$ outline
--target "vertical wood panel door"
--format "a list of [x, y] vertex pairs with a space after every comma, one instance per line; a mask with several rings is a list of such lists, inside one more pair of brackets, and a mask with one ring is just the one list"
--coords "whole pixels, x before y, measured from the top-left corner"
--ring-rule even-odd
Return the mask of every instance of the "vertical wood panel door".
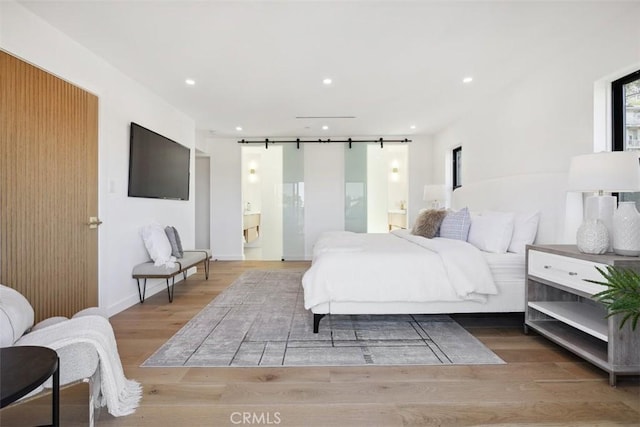
[[98, 97], [0, 50], [0, 283], [18, 290], [30, 301], [35, 311], [36, 321], [52, 316], [71, 316], [79, 310], [98, 304], [98, 230], [88, 225], [90, 217], [98, 217], [97, 191]]

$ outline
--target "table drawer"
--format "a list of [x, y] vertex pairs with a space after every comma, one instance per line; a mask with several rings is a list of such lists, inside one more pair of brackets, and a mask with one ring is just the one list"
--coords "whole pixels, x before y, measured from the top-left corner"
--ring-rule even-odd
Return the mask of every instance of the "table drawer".
[[596, 284], [584, 281], [585, 279], [603, 281], [604, 277], [596, 270], [596, 266], [606, 270], [607, 264], [604, 264], [547, 253], [534, 250], [528, 250], [528, 274], [556, 283], [591, 294], [597, 293], [607, 289], [606, 286]]

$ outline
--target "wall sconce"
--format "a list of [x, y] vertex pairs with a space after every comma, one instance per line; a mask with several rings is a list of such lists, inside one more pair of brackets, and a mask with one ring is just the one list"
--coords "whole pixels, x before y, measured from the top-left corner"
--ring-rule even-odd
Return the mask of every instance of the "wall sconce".
[[256, 169], [252, 167], [252, 168], [249, 169], [249, 182], [254, 183], [257, 181], [257, 176]]
[[392, 165], [391, 169], [390, 180], [394, 182], [397, 182], [399, 179], [399, 167], [396, 165]]

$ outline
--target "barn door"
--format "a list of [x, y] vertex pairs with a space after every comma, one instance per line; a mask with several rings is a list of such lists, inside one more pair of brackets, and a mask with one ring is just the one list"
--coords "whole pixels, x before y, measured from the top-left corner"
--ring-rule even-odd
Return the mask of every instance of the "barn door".
[[28, 299], [34, 308], [37, 321], [50, 316], [70, 316], [80, 309], [98, 304], [98, 281], [97, 277], [98, 245], [97, 225], [89, 225], [90, 221], [97, 224], [97, 183], [98, 97], [0, 50], [0, 283], [18, 290]]

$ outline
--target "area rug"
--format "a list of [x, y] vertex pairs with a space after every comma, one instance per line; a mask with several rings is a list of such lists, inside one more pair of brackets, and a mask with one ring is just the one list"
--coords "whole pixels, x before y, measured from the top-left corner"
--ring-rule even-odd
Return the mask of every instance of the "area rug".
[[329, 315], [322, 319], [319, 333], [313, 334], [312, 313], [304, 309], [301, 281], [302, 271], [280, 270], [250, 270], [245, 272], [143, 363], [143, 367], [257, 367], [305, 366], [404, 365], [498, 364], [506, 363], [447, 315]]

